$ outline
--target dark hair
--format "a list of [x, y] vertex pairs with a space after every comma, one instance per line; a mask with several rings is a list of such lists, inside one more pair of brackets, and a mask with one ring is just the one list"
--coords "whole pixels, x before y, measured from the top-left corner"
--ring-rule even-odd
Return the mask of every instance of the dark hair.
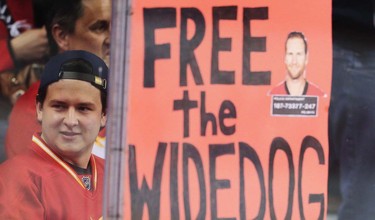
[[[87, 61], [83, 59], [72, 59], [62, 64], [59, 72], [79, 72], [79, 74], [89, 74], [89, 75], [93, 74], [93, 68], [91, 64]], [[102, 112], [106, 114], [107, 100], [107, 94], [106, 90], [99, 86], [93, 83], [90, 83], [94, 86], [100, 90], [101, 101], [102, 105]], [[40, 86], [38, 92], [36, 99], [37, 102], [41, 103], [42, 106], [44, 102], [47, 94], [48, 86], [49, 85], [45, 86]]]
[[305, 53], [307, 53], [308, 49], [307, 41], [303, 33], [302, 32], [298, 32], [294, 31], [292, 32], [290, 32], [287, 37], [285, 44], [285, 48], [286, 48], [286, 44], [289, 39], [294, 38], [299, 38], [303, 40], [305, 48]]
[[50, 50], [50, 55], [52, 56], [58, 54], [58, 46], [52, 34], [52, 27], [57, 23], [67, 34], [71, 34], [75, 32], [75, 25], [77, 20], [82, 17], [84, 12], [84, 8], [82, 4], [82, 0], [50, 0], [49, 2], [50, 4], [48, 14], [46, 20], [46, 24], [47, 34]]

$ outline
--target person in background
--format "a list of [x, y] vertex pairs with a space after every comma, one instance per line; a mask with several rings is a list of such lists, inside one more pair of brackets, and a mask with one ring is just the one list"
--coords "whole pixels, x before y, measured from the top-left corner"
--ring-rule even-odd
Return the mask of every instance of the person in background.
[[6, 161], [0, 165], [0, 216], [5, 219], [102, 219], [102, 206], [104, 171], [104, 160], [92, 154], [93, 145], [100, 129], [104, 127], [106, 122], [106, 107], [108, 68], [102, 59], [89, 52], [77, 50], [71, 50], [59, 54], [49, 60], [45, 67], [41, 80], [36, 99], [37, 119], [41, 125], [43, 131], [34, 133], [31, 141], [31, 147], [22, 153]]
[[[46, 20], [47, 34], [51, 51], [51, 55], [69, 50], [85, 50], [93, 53], [99, 56], [109, 65], [110, 35], [111, 0], [67, 0], [65, 1], [53, 1], [53, 4], [49, 10], [49, 15]], [[5, 145], [7, 158], [10, 158], [24, 151], [29, 145], [29, 141], [33, 134], [33, 131], [40, 129], [40, 126], [34, 118], [35, 114], [35, 98], [39, 82], [31, 86], [28, 90], [18, 101], [13, 108], [9, 118], [9, 126], [7, 132]], [[104, 157], [105, 149], [104, 150], [105, 140], [105, 128], [100, 133], [96, 141], [93, 151], [94, 154]]]
[[[48, 55], [49, 51], [46, 29], [43, 27], [38, 27], [34, 18], [34, 5], [32, 0], [14, 0], [12, 1], [0, 0], [0, 50], [1, 54], [0, 65], [0, 87], [3, 96], [9, 99], [12, 104], [24, 93], [28, 86], [37, 80], [36, 75], [35, 77], [29, 68], [26, 70], [22, 69], [31, 64], [43, 63]], [[25, 76], [22, 74], [28, 74]]]
[[40, 74], [41, 67], [45, 61], [49, 51], [46, 30], [44, 27], [44, 18], [43, 13], [38, 13], [43, 11], [42, 4], [38, 4], [39, 0], [0, 0], [0, 52], [1, 56], [0, 63], [0, 162], [5, 161], [5, 135], [8, 125], [8, 117], [13, 106], [16, 101], [25, 91], [29, 86], [37, 80]]

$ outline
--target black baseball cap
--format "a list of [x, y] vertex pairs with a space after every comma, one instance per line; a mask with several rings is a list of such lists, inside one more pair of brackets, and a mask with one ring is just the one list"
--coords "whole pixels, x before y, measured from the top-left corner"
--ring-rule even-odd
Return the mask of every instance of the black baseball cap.
[[104, 61], [96, 55], [86, 51], [80, 50], [71, 50], [60, 53], [53, 57], [46, 63], [45, 68], [42, 74], [38, 91], [38, 95], [45, 95], [48, 86], [53, 83], [58, 81], [61, 79], [69, 79], [80, 80], [88, 82], [99, 89], [106, 94], [108, 85], [108, 68]]

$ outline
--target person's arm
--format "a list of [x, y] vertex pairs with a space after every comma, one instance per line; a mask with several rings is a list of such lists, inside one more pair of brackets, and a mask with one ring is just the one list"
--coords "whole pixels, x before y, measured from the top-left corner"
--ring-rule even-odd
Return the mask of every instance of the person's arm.
[[[19, 96], [23, 94], [25, 89], [23, 83], [18, 81], [17, 72], [23, 65], [28, 64], [35, 62], [41, 62], [48, 54], [48, 42], [45, 28], [40, 28], [38, 29], [34, 29], [28, 30], [24, 32], [18, 36], [10, 40], [6, 40], [2, 38], [0, 38], [4, 40], [0, 40], [0, 53], [3, 59], [0, 59], [0, 91], [4, 96], [8, 97], [12, 104], [15, 103]], [[5, 26], [0, 25], [0, 31], [5, 31], [1, 29]], [[4, 32], [0, 34], [3, 36]]]
[[48, 47], [48, 43], [47, 34], [45, 28], [41, 28], [28, 30], [24, 32], [10, 41], [10, 45], [16, 62], [28, 63], [40, 61], [47, 56], [49, 51]]
[[0, 63], [0, 73], [5, 71], [8, 70], [15, 68], [15, 64], [13, 58], [10, 43], [10, 39], [7, 33], [7, 31], [6, 27], [4, 23], [0, 22], [0, 52], [1, 56]]
[[0, 52], [1, 56], [0, 63], [0, 73], [8, 70], [12, 70], [16, 68], [19, 68], [21, 64], [29, 64], [29, 63], [42, 61], [49, 53], [48, 42], [46, 31], [44, 27], [42, 28], [28, 30], [22, 33], [16, 37], [12, 39], [6, 34], [7, 32], [6, 28], [4, 24], [0, 23]]

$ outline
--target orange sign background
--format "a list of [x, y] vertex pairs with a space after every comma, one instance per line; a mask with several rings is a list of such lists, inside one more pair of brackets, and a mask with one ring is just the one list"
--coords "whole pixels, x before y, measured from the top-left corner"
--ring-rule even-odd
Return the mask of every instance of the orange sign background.
[[[132, 2], [131, 25], [130, 62], [128, 117], [126, 150], [130, 160], [126, 161], [125, 188], [125, 218], [162, 219], [190, 218], [215, 219], [252, 219], [258, 216], [265, 219], [290, 217], [294, 219], [314, 219], [325, 216], [327, 200], [328, 150], [327, 130], [329, 97], [320, 98], [317, 117], [273, 117], [270, 113], [271, 98], [268, 91], [285, 78], [284, 53], [287, 34], [292, 31], [302, 31], [307, 38], [309, 49], [309, 61], [306, 74], [308, 79], [318, 85], [325, 93], [330, 94], [332, 60], [331, 37], [331, 2], [326, 0], [308, 1], [287, 0], [283, 1], [214, 1], [138, 0]], [[202, 78], [202, 85], [197, 85], [188, 64], [186, 85], [180, 85], [180, 54], [187, 52], [180, 49], [181, 20], [183, 9], [191, 8], [203, 15], [205, 27], [203, 38], [193, 52]], [[265, 37], [265, 51], [250, 51], [250, 71], [267, 71], [271, 73], [270, 82], [262, 85], [243, 84], [244, 11], [250, 8], [266, 8], [267, 19], [255, 19], [250, 21], [251, 37]], [[218, 67], [220, 71], [230, 71], [234, 78], [233, 84], [211, 83], [212, 50], [223, 45], [213, 44], [213, 10], [218, 7], [232, 7], [237, 17], [219, 20], [219, 38], [229, 40], [229, 48], [218, 50]], [[156, 39], [148, 45], [170, 45], [162, 50], [170, 52], [170, 56], [154, 59], [154, 86], [146, 87], [144, 83], [145, 77], [146, 36], [153, 35]], [[165, 28], [155, 27], [155, 32], [145, 33], [147, 25], [171, 22], [163, 20], [163, 16], [153, 19], [153, 24], [144, 21], [145, 11], [157, 9], [175, 12], [175, 25]], [[195, 104], [188, 112], [189, 118], [176, 104], [184, 100], [184, 94], [188, 96], [188, 100]], [[196, 25], [193, 20], [187, 19], [188, 39], [196, 34]], [[201, 126], [202, 117], [208, 112], [216, 123], [208, 122], [206, 128]], [[305, 137], [309, 140], [305, 151], [301, 151]], [[236, 129], [232, 132], [224, 131], [224, 127]]]

